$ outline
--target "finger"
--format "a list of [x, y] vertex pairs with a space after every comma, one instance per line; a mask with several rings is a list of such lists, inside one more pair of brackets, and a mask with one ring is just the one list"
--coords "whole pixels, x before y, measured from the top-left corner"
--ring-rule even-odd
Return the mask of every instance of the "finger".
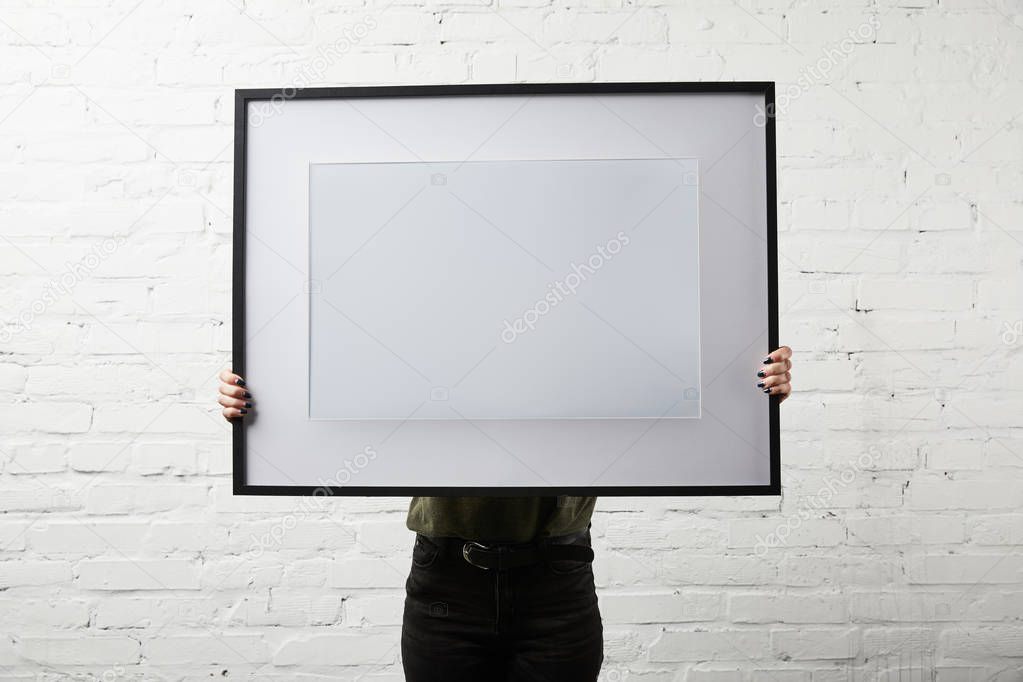
[[223, 416], [227, 419], [233, 419], [238, 418], [243, 416], [247, 413], [247, 409], [231, 408], [224, 408], [222, 411]]
[[220, 394], [230, 397], [240, 399], [251, 399], [252, 396], [250, 392], [239, 386], [234, 386], [222, 383], [219, 388]]
[[791, 384], [787, 383], [780, 387], [781, 394], [778, 403], [782, 402], [790, 396], [792, 391]]
[[762, 378], [774, 375], [779, 375], [787, 373], [791, 368], [791, 360], [785, 359], [784, 361], [767, 365], [757, 372], [758, 377]]
[[764, 378], [757, 382], [757, 387], [761, 388], [781, 386], [781, 385], [790, 383], [791, 377], [790, 373], [787, 372], [784, 374], [771, 376]]
[[235, 385], [244, 387], [246, 385], [244, 380], [238, 375], [231, 372], [230, 369], [225, 369], [219, 374], [220, 381], [226, 384]]
[[[774, 385], [766, 385], [761, 391], [770, 396], [787, 396], [792, 393], [792, 383], [784, 380], [773, 384]], [[765, 382], [770, 379], [764, 379]]]
[[252, 402], [233, 398], [221, 394], [218, 399], [219, 404], [225, 407], [243, 409], [252, 408]]
[[764, 359], [764, 364], [769, 364], [779, 362], [783, 360], [787, 360], [792, 357], [792, 351], [790, 347], [786, 346], [782, 346], [767, 355]]

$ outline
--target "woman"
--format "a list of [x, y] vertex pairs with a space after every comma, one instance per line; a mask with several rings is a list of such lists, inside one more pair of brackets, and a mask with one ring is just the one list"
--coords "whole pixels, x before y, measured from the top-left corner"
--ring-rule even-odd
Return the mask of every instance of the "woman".
[[[592, 573], [589, 528], [596, 497], [412, 497], [406, 526], [416, 533], [410, 574], [407, 583], [401, 643], [403, 669], [409, 682], [510, 681], [593, 682], [598, 677], [603, 658], [602, 626]], [[768, 354], [754, 381], [757, 390], [783, 401], [791, 394], [791, 348], [784, 346]], [[227, 420], [242, 418], [253, 409], [253, 397], [242, 378], [226, 369], [221, 375], [219, 403]]]

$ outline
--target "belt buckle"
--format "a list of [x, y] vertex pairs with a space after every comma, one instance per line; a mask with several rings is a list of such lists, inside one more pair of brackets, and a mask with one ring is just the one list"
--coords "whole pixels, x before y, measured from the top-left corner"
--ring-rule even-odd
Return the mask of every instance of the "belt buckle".
[[469, 552], [472, 547], [475, 547], [488, 552], [492, 547], [473, 541], [468, 541], [463, 544], [462, 553], [463, 557], [467, 563], [483, 570], [490, 570], [490, 567], [478, 564], [471, 560]]

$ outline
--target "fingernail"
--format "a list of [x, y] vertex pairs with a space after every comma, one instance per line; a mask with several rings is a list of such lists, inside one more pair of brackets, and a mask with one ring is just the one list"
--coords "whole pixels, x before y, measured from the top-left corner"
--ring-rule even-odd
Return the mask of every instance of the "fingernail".
[[768, 388], [764, 388], [763, 391], [765, 394], [770, 393], [770, 389]]
[[248, 410], [244, 409], [240, 409], [240, 414], [247, 414]]
[[242, 387], [246, 386], [246, 385], [245, 381], [241, 379], [237, 379], [235, 383], [239, 386], [243, 386]]
[[246, 408], [250, 408], [252, 407], [252, 403], [251, 402], [247, 402], [244, 404]]
[[757, 372], [757, 376], [761, 378], [764, 378], [766, 375], [764, 371], [762, 370], [761, 370]]
[[763, 382], [759, 382], [755, 385], [760, 388], [764, 388], [765, 387], [765, 383]]
[[768, 356], [763, 359], [763, 364], [770, 364], [774, 361]]
[[243, 393], [243, 397], [247, 399], [249, 399], [252, 397], [251, 393], [250, 393], [246, 391], [246, 392]]

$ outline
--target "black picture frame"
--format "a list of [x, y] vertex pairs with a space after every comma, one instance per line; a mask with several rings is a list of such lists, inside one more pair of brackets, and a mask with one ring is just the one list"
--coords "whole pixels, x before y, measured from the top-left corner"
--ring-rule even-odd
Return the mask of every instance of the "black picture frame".
[[[232, 333], [233, 369], [238, 375], [245, 375], [246, 140], [248, 103], [258, 101], [346, 98], [531, 95], [696, 93], [735, 93], [763, 95], [766, 171], [768, 286], [768, 352], [778, 347], [777, 173], [776, 164], [775, 85], [773, 81], [735, 81], [731, 82], [653, 82], [433, 85], [332, 87], [235, 90], [232, 291], [233, 326]], [[232, 427], [233, 491], [235, 495], [294, 496], [693, 496], [760, 496], [781, 495], [779, 397], [771, 396], [768, 402], [769, 415], [770, 483], [762, 485], [675, 486], [516, 487], [358, 486], [251, 485], [246, 482], [246, 427], [244, 419], [234, 419]]]

